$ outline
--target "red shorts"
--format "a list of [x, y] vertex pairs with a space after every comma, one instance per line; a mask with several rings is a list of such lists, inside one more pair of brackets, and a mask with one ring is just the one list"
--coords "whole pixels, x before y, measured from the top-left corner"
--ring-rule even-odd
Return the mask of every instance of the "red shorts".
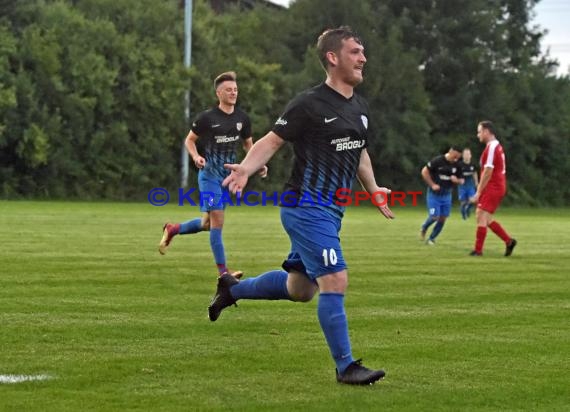
[[505, 191], [489, 190], [485, 190], [481, 195], [478, 201], [477, 207], [489, 213], [493, 214], [499, 206], [502, 200], [505, 195]]

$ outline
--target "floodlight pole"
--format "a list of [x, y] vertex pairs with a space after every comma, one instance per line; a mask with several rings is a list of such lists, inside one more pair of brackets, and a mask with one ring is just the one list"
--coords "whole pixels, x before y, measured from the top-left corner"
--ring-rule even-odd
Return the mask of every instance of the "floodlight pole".
[[[185, 0], [184, 5], [184, 14], [185, 18], [184, 29], [184, 36], [185, 40], [184, 45], [184, 66], [189, 69], [191, 65], [191, 51], [192, 47], [191, 43], [192, 37], [191, 38], [192, 24], [192, 10], [193, 4], [192, 0]], [[182, 166], [181, 175], [181, 187], [186, 188], [188, 184], [189, 166], [189, 155], [183, 141], [181, 153]], [[185, 94], [185, 123], [187, 127], [191, 124], [190, 117], [190, 90], [188, 89]]]

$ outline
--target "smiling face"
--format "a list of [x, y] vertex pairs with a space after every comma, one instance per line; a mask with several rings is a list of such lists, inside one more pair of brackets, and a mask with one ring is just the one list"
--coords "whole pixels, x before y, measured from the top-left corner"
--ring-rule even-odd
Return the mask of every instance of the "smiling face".
[[328, 57], [331, 64], [331, 69], [335, 70], [336, 74], [343, 82], [353, 86], [360, 84], [363, 80], [363, 67], [367, 60], [364, 54], [364, 47], [352, 37], [348, 39], [342, 40], [342, 48], [336, 53], [332, 51], [328, 53]]
[[237, 100], [238, 94], [238, 90], [237, 83], [232, 80], [227, 80], [219, 84], [216, 89], [216, 95], [219, 99], [220, 105], [227, 106], [231, 106], [235, 105]]
[[[364, 54], [364, 48], [361, 40], [357, 34], [348, 26], [341, 26], [337, 28], [325, 30], [319, 37], [317, 43], [317, 50], [321, 63], [327, 74], [327, 83], [334, 84], [337, 90], [347, 85], [350, 89], [363, 81], [363, 67], [366, 62], [366, 58]], [[350, 90], [344, 90], [347, 94]]]

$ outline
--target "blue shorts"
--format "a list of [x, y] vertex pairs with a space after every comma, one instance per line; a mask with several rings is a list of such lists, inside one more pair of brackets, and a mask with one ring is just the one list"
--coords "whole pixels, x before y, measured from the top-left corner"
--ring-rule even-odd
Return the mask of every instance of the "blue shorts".
[[225, 210], [226, 205], [228, 204], [228, 200], [231, 199], [228, 189], [222, 186], [223, 179], [204, 172], [201, 169], [198, 175], [198, 180], [200, 192], [200, 212], [209, 212], [213, 210]]
[[339, 272], [347, 268], [342, 252], [339, 235], [341, 227], [341, 217], [334, 217], [322, 209], [307, 207], [281, 207], [281, 216], [282, 224], [290, 238], [291, 244], [291, 252], [282, 265], [284, 270], [289, 271], [294, 270], [306, 274], [312, 281], [323, 275]]
[[472, 186], [467, 186], [460, 185], [458, 188], [458, 199], [461, 201], [467, 201], [472, 197], [474, 196], [476, 192], [476, 188]]
[[447, 194], [443, 195], [438, 195], [434, 194], [431, 190], [428, 190], [427, 199], [427, 205], [429, 216], [433, 218], [438, 217], [447, 217], [450, 215], [452, 203], [452, 196], [451, 192]]

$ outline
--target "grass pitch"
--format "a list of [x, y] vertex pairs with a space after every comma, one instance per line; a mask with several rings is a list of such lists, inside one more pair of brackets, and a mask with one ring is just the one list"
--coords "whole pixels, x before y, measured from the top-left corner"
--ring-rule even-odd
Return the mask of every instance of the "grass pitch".
[[[359, 208], [348, 210], [341, 236], [351, 279], [346, 304], [354, 356], [364, 358], [365, 366], [386, 368], [387, 379], [372, 387], [341, 387], [334, 380], [334, 367], [316, 318], [316, 299], [310, 303], [247, 301], [226, 310], [215, 324], [208, 320], [206, 309], [215, 288], [216, 276], [207, 233], [177, 237], [164, 257], [157, 253], [163, 221], [182, 221], [200, 215], [196, 208], [106, 203], [0, 202], [0, 347], [0, 375], [46, 375], [52, 379], [18, 383], [0, 383], [0, 411], [152, 411], [231, 410], [390, 411], [569, 410], [568, 372], [570, 368], [570, 210], [499, 210], [497, 218], [520, 242], [511, 258], [503, 258], [504, 246], [491, 232], [487, 239], [484, 258], [467, 257], [474, 241], [474, 220], [462, 221], [455, 210], [434, 248], [421, 244], [416, 236], [426, 213], [422, 207], [396, 210], [397, 220], [388, 222], [373, 209]], [[224, 238], [229, 265], [251, 276], [279, 266], [290, 247], [275, 207], [228, 208]]]

